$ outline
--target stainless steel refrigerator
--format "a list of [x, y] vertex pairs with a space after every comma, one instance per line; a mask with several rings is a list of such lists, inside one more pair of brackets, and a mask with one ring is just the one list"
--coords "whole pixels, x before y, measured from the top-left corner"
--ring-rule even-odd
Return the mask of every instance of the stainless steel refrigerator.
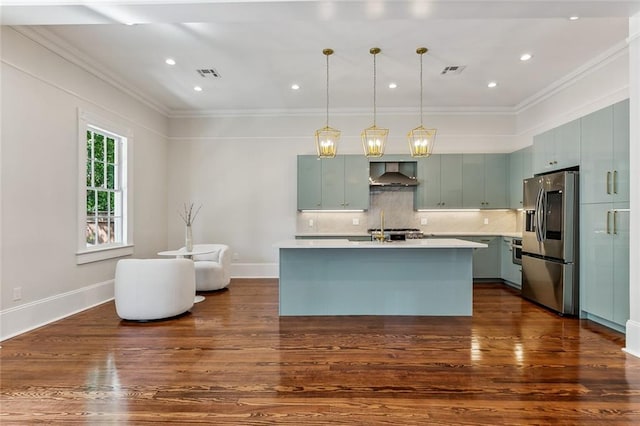
[[577, 315], [579, 307], [578, 280], [578, 240], [579, 236], [578, 205], [578, 171], [564, 171], [534, 177], [524, 180], [523, 185], [524, 223], [522, 249], [522, 296], [547, 307], [561, 314]]

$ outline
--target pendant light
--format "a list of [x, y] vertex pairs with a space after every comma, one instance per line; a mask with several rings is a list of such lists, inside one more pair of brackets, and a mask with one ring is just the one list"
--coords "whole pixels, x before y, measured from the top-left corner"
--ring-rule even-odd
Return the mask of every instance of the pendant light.
[[426, 129], [423, 125], [423, 68], [422, 63], [423, 55], [429, 50], [425, 47], [421, 47], [416, 50], [416, 54], [420, 55], [420, 126], [411, 130], [408, 134], [408, 140], [412, 157], [429, 157], [433, 152], [436, 134], [436, 129]]
[[335, 52], [331, 49], [327, 48], [322, 52], [326, 57], [326, 122], [325, 127], [315, 131], [315, 137], [317, 152], [319, 158], [335, 158], [337, 151], [337, 146], [341, 136], [340, 130], [329, 127], [329, 56]]
[[376, 55], [381, 52], [381, 48], [374, 47], [369, 51], [373, 56], [373, 126], [362, 130], [361, 137], [366, 158], [367, 157], [380, 157], [384, 154], [384, 150], [389, 129], [379, 128], [376, 125]]

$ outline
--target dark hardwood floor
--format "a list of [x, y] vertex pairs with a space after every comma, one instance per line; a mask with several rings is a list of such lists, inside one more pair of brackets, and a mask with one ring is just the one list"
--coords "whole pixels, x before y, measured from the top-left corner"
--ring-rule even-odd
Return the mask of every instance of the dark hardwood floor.
[[509, 424], [640, 425], [640, 360], [622, 352], [625, 337], [593, 323], [572, 318], [563, 318], [521, 299], [514, 291], [500, 284], [475, 284], [473, 317], [278, 317], [277, 280], [234, 280], [226, 291], [207, 293], [205, 301], [194, 306], [191, 314], [165, 322], [133, 323], [120, 321], [111, 302], [1, 343], [1, 424], [141, 424], [161, 422], [168, 424], [260, 425], [267, 424], [312, 425], [337, 424], [372, 425], [504, 425]]

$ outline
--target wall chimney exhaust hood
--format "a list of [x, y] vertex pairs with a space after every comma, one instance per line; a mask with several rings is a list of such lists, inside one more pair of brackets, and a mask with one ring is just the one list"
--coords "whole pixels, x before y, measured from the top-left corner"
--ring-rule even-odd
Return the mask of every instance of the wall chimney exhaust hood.
[[[370, 186], [381, 187], [413, 187], [418, 185], [418, 180], [413, 176], [408, 176], [400, 171], [400, 162], [386, 162], [381, 164], [384, 166], [384, 171], [379, 177], [370, 176], [369, 180], [370, 182]], [[371, 167], [371, 171], [373, 172], [375, 168]]]

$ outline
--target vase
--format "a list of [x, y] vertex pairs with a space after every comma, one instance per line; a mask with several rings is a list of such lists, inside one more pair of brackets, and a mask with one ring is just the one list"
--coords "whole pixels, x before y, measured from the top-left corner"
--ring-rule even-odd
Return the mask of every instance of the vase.
[[185, 231], [185, 245], [186, 251], [190, 252], [193, 251], [193, 246], [192, 229], [191, 225], [187, 225]]

